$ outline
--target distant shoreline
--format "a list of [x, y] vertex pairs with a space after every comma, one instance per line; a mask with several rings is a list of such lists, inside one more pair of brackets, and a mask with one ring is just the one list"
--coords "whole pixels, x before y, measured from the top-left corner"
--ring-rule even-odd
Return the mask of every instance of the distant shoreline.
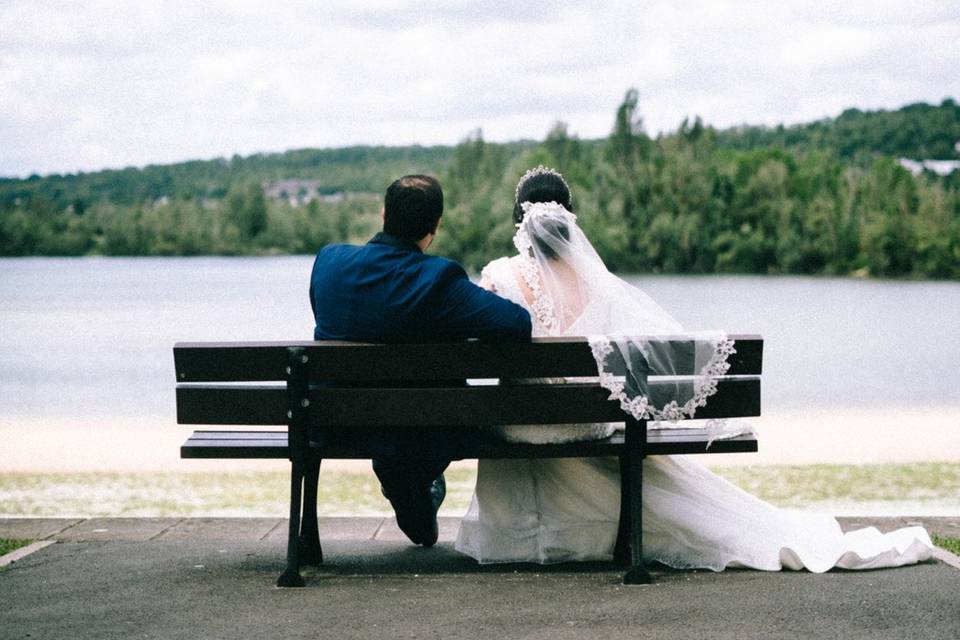
[[[896, 277], [872, 275], [856, 272], [844, 274], [830, 274], [726, 272], [698, 273], [684, 272], [616, 272], [622, 278], [738, 278], [793, 279], [822, 281], [841, 280], [872, 282], [923, 283], [960, 283], [960, 279], [947, 277], [941, 278], [909, 275]], [[71, 262], [94, 261], [180, 261], [184, 262], [227, 259], [232, 260], [285, 259], [298, 260], [306, 260], [314, 258], [315, 253], [264, 253], [247, 255], [232, 255], [214, 254], [183, 256], [165, 255], [116, 255], [90, 254], [77, 256], [57, 255], [0, 256], [0, 262], [61, 261]], [[479, 279], [479, 272], [474, 269], [467, 269], [473, 279]]]

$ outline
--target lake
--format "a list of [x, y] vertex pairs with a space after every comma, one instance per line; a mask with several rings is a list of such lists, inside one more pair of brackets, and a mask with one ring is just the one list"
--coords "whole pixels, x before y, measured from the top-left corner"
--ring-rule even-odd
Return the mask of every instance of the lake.
[[[276, 257], [128, 258], [42, 258], [0, 259], [0, 410], [4, 420], [58, 418], [117, 419], [150, 416], [174, 423], [174, 376], [171, 346], [178, 340], [233, 340], [310, 339], [313, 325], [307, 293], [312, 256]], [[737, 276], [629, 276], [628, 280], [647, 291], [689, 329], [723, 329], [733, 333], [761, 333], [765, 339], [764, 411], [800, 408], [921, 408], [960, 405], [960, 386], [954, 378], [960, 358], [960, 282], [875, 281], [840, 278]]]

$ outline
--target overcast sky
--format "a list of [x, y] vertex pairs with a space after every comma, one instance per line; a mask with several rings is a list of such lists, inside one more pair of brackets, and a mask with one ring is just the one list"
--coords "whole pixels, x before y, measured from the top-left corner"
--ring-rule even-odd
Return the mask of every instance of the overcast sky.
[[0, 0], [0, 175], [17, 176], [169, 162], [293, 148], [377, 144], [453, 144], [480, 126], [487, 140], [542, 139], [554, 121], [562, 120], [581, 138], [601, 137], [609, 133], [616, 107], [630, 86], [640, 90], [640, 106], [648, 132], [673, 130], [686, 115], [699, 115], [713, 125], [793, 123], [836, 115], [845, 108], [896, 108], [910, 102], [960, 98], [960, 9], [957, 0], [791, 2], [463, 2], [452, 0], [425, 11], [423, 2], [325, 0], [314, 2], [205, 2]]

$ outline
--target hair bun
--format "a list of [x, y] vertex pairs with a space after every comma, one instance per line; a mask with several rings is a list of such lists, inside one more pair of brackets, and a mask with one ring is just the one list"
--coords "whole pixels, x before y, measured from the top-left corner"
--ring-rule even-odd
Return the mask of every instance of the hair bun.
[[547, 167], [541, 164], [534, 168], [527, 171], [521, 178], [516, 186], [515, 195], [515, 201], [519, 201], [520, 192], [523, 185], [530, 179], [536, 176], [543, 175], [551, 175], [559, 179], [568, 192], [570, 191], [569, 186], [563, 177], [559, 172], [552, 168]]

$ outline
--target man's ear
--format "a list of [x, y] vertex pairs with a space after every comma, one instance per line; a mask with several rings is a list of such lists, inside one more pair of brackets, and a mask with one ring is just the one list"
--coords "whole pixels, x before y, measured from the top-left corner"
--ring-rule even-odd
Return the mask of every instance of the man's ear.
[[381, 209], [381, 218], [382, 222], [385, 222], [385, 206], [382, 206]]

